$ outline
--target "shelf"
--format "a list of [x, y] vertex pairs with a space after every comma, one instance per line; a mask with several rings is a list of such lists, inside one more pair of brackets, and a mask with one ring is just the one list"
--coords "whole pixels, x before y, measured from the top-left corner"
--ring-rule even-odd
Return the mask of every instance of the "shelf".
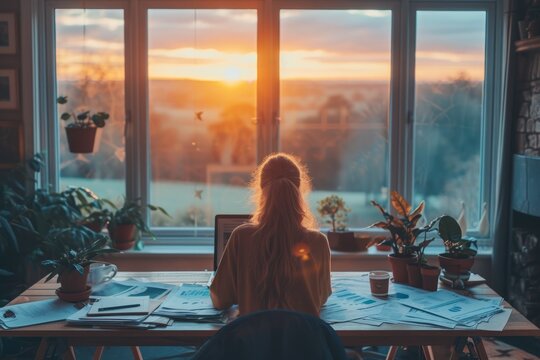
[[517, 52], [540, 51], [540, 36], [539, 36], [529, 39], [516, 41], [515, 44], [516, 52]]

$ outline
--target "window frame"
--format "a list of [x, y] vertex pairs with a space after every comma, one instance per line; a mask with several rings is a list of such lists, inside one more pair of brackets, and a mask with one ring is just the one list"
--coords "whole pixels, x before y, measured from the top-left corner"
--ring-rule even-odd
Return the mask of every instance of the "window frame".
[[[495, 101], [501, 95], [501, 46], [496, 43], [502, 39], [502, 2], [498, 0], [464, 0], [460, 1], [442, 0], [365, 0], [185, 0], [40, 0], [37, 24], [40, 34], [33, 34], [41, 41], [37, 58], [39, 73], [39, 105], [47, 119], [39, 124], [39, 131], [35, 131], [31, 141], [33, 148], [47, 154], [47, 171], [41, 178], [41, 186], [49, 186], [56, 191], [59, 186], [59, 128], [56, 101], [55, 10], [75, 8], [100, 9], [122, 9], [124, 13], [124, 72], [126, 131], [126, 195], [128, 199], [141, 198], [146, 205], [150, 192], [150, 171], [148, 99], [148, 9], [252, 9], [257, 11], [257, 162], [266, 155], [279, 150], [279, 116], [280, 86], [279, 69], [280, 11], [290, 9], [379, 9], [392, 11], [390, 85], [388, 117], [389, 161], [389, 188], [399, 191], [408, 199], [413, 195], [412, 173], [413, 165], [415, 43], [416, 39], [416, 12], [424, 10], [478, 10], [486, 12], [484, 106], [481, 153], [482, 165], [482, 201], [488, 201], [491, 215], [495, 212], [496, 157], [497, 140], [501, 119], [495, 115], [500, 112], [500, 102]], [[149, 244], [206, 245], [212, 244], [213, 228], [197, 228], [199, 236], [194, 238], [194, 228], [152, 228], [158, 239]], [[481, 239], [481, 244], [491, 244], [490, 239]], [[363, 230], [373, 234], [373, 229]]]

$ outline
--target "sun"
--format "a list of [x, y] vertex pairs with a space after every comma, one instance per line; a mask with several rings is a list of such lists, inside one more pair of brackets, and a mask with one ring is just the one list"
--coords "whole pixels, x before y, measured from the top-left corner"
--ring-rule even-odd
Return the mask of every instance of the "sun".
[[223, 78], [225, 83], [229, 85], [236, 85], [240, 80], [241, 76], [241, 72], [239, 68], [235, 67], [228, 67], [224, 69], [224, 74]]

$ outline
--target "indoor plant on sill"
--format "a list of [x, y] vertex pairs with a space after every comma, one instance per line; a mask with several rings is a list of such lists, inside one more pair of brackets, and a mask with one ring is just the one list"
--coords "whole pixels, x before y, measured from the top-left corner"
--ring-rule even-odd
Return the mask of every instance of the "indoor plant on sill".
[[327, 233], [329, 244], [331, 249], [339, 251], [356, 251], [354, 233], [350, 231], [345, 231], [346, 228], [347, 214], [351, 210], [346, 207], [345, 202], [342, 198], [336, 195], [330, 195], [317, 202], [317, 210], [319, 214], [327, 223], [331, 225], [331, 230]]
[[391, 204], [397, 214], [396, 216], [391, 215], [379, 204], [372, 200], [371, 202], [382, 214], [385, 220], [373, 224], [370, 226], [384, 229], [390, 231], [390, 236], [380, 244], [391, 246], [393, 253], [388, 255], [388, 258], [391, 263], [394, 281], [400, 283], [408, 283], [407, 263], [417, 263], [417, 255], [413, 247], [418, 236], [431, 230], [439, 218], [432, 221], [424, 227], [417, 227], [418, 222], [422, 216], [425, 205], [423, 201], [413, 210], [410, 204], [396, 191], [391, 191]]
[[58, 275], [57, 281], [62, 285], [56, 291], [57, 296], [64, 301], [75, 302], [86, 300], [89, 296], [92, 288], [87, 284], [87, 280], [89, 269], [89, 265], [94, 262], [92, 259], [100, 255], [117, 251], [115, 249], [104, 248], [109, 238], [105, 235], [96, 233], [81, 226], [79, 227], [74, 227], [58, 229], [52, 229], [47, 236], [46, 243], [50, 248], [51, 253], [56, 255], [55, 258], [42, 261], [42, 265], [48, 267], [52, 267], [53, 271], [46, 277], [46, 282]]
[[[423, 241], [420, 244], [411, 246], [417, 257], [417, 261], [414, 263], [408, 263], [407, 265], [408, 281], [409, 285], [429, 291], [435, 291], [437, 290], [440, 271], [439, 267], [429, 265], [424, 254], [426, 248], [434, 239], [434, 238], [427, 240], [425, 236]], [[435, 225], [433, 221], [431, 225]], [[426, 235], [429, 230], [424, 233]]]
[[[133, 247], [138, 236], [138, 232], [149, 235], [153, 237], [153, 234], [145, 223], [143, 214], [145, 206], [141, 205], [140, 200], [136, 200], [134, 201], [124, 201], [123, 206], [112, 211], [109, 223], [107, 227], [112, 241], [112, 246], [119, 250], [127, 250]], [[170, 216], [163, 208], [148, 204], [147, 207], [150, 211], [159, 211], [167, 216]]]
[[[60, 117], [62, 120], [67, 121], [73, 118], [73, 123], [68, 124], [65, 128], [70, 152], [75, 153], [93, 153], [95, 139], [97, 128], [103, 128], [109, 118], [109, 114], [105, 112], [97, 112], [93, 114], [88, 110], [77, 114], [68, 112], [63, 112]], [[61, 96], [57, 98], [57, 103], [61, 105], [67, 104], [68, 100], [67, 96]]]
[[439, 259], [440, 265], [443, 270], [443, 277], [451, 281], [452, 284], [467, 281], [470, 276], [470, 270], [474, 263], [474, 259], [477, 252], [476, 250], [477, 246], [476, 240], [471, 240], [463, 238], [460, 226], [456, 220], [450, 216], [444, 216], [440, 219], [439, 226], [439, 234], [443, 241], [446, 252], [438, 255]]

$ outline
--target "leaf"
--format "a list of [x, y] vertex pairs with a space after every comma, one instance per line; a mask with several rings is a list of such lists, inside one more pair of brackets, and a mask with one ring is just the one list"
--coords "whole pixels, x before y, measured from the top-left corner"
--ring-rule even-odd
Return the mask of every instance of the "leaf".
[[376, 223], [375, 223], [369, 226], [370, 227], [382, 228], [383, 229], [388, 229], [388, 223], [381, 221]]
[[405, 217], [407, 217], [411, 209], [411, 207], [409, 203], [396, 191], [392, 191], [391, 194], [391, 203], [393, 207], [397, 212], [399, 214]]
[[421, 201], [419, 205], [417, 207], [409, 216], [410, 218], [414, 218], [415, 216], [420, 215], [421, 218], [421, 214], [422, 214], [425, 207], [425, 202], [423, 201]]
[[450, 216], [445, 215], [440, 218], [439, 225], [439, 234], [443, 240], [447, 241], [456, 242], [460, 241], [462, 236], [461, 228], [455, 219]]
[[63, 112], [65, 113], [62, 113], [60, 118], [65, 121], [69, 120], [71, 118], [71, 114], [67, 112]]
[[59, 96], [57, 99], [57, 103], [60, 104], [66, 104], [68, 100], [67, 101], [68, 97], [66, 96]]

